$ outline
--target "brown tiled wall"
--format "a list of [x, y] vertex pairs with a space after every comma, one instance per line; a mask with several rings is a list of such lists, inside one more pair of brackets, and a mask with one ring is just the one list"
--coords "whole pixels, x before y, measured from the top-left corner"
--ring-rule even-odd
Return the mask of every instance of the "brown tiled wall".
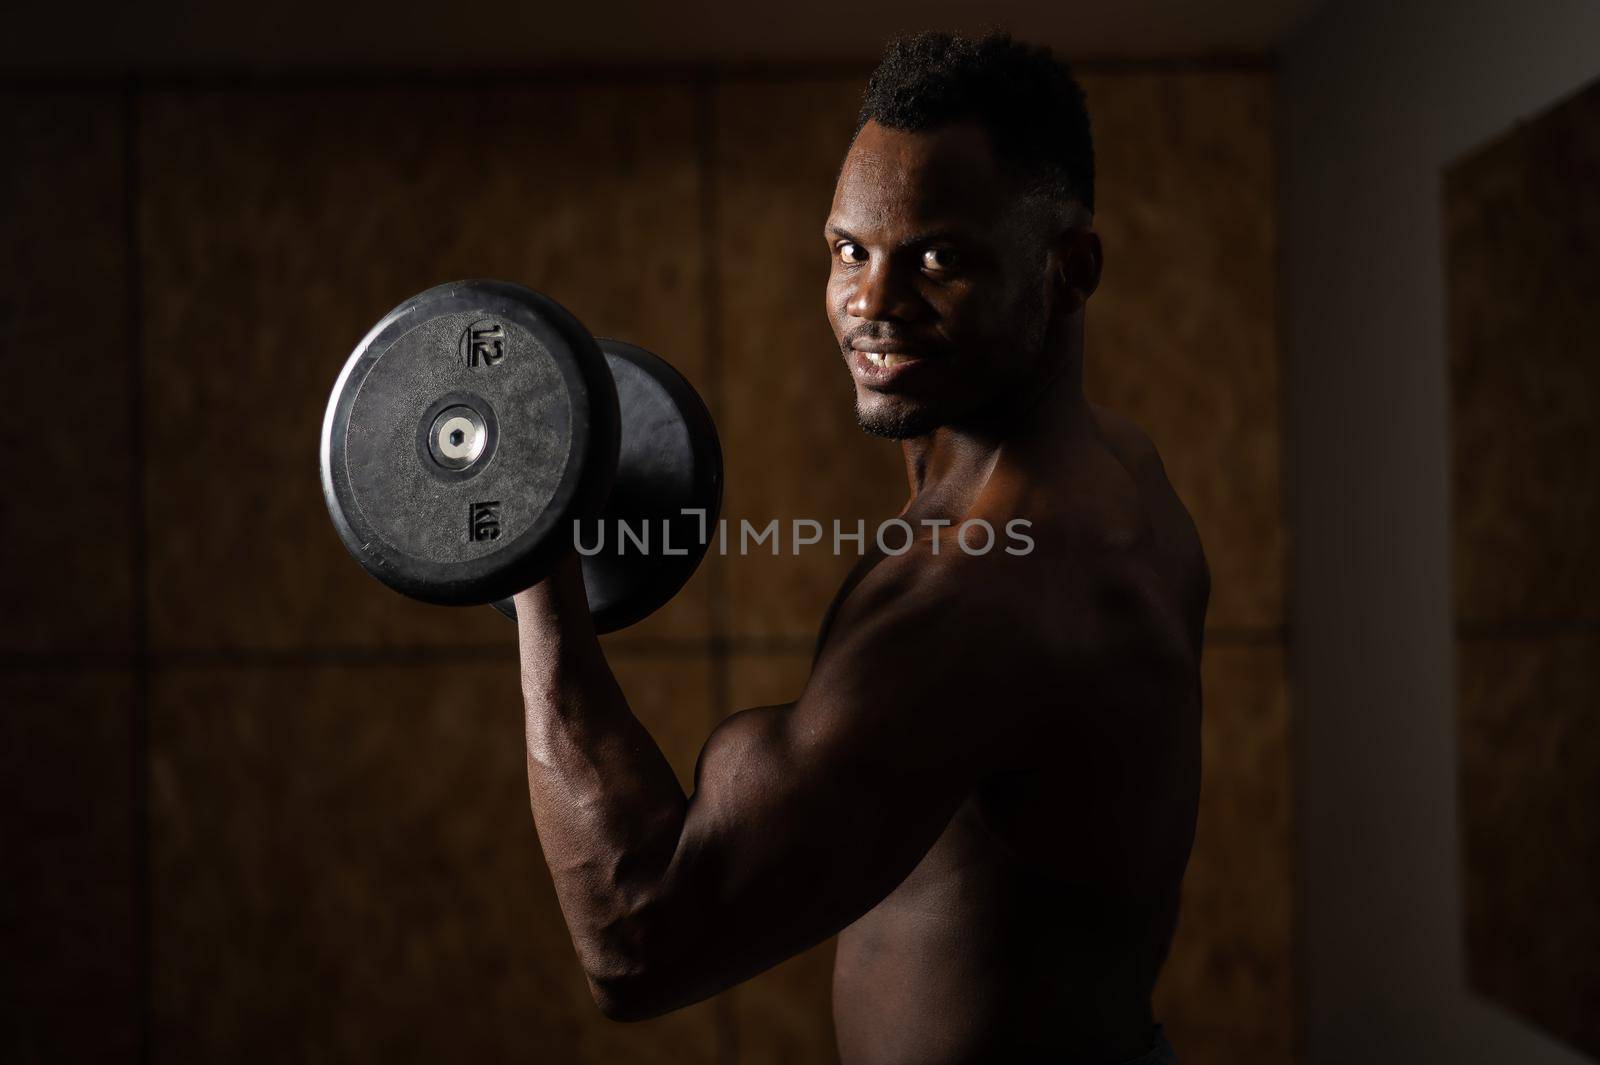
[[141, 1040], [137, 740], [141, 682], [135, 666], [139, 605], [136, 599], [136, 457], [130, 447], [134, 393], [129, 355], [127, 130], [125, 102], [114, 93], [57, 91], [39, 94], [0, 92], [0, 242], [0, 376], [9, 416], [0, 419], [6, 486], [0, 493], [0, 882], [0, 1013], [0, 1058], [19, 1061], [129, 1060]]
[[[4, 589], [22, 605], [3, 621], [5, 853], [32, 871], [4, 886], [7, 924], [29, 925], [26, 1048], [117, 1051], [147, 1039], [155, 1060], [508, 1060], [534, 1051], [553, 1061], [810, 1062], [831, 1060], [828, 944], [703, 1005], [643, 1026], [612, 1026], [588, 1002], [527, 815], [511, 628], [489, 611], [429, 609], [381, 589], [346, 558], [322, 511], [313, 447], [331, 379], [372, 318], [407, 295], [448, 277], [503, 276], [551, 293], [598, 332], [643, 342], [683, 369], [715, 409], [728, 461], [727, 517], [885, 517], [905, 492], [894, 446], [859, 435], [820, 306], [826, 259], [820, 232], [860, 81], [789, 79], [381, 84], [167, 85], [88, 93], [8, 91], [0, 112], [24, 165], [7, 170], [8, 301], [3, 306], [8, 392], [46, 411], [72, 374], [72, 446], [18, 471], [25, 490], [6, 494]], [[1179, 936], [1158, 1003], [1186, 1063], [1289, 1060], [1294, 1032], [1275, 295], [1273, 80], [1265, 71], [1095, 73], [1085, 78], [1097, 134], [1107, 278], [1090, 311], [1090, 392], [1145, 424], [1200, 525], [1217, 583], [1206, 663], [1206, 776], [1201, 820]], [[710, 562], [666, 610], [606, 642], [625, 691], [686, 781], [705, 733], [729, 709], [794, 698], [805, 678], [814, 626], [849, 560], [814, 553]], [[29, 428], [13, 419], [1, 429], [12, 455], [30, 453]], [[75, 1023], [88, 1009], [117, 1023]]]
[[1472, 988], [1591, 1055], [1600, 1055], [1600, 923], [1600, 810], [1594, 783], [1600, 779], [1600, 568], [1594, 564], [1600, 529], [1600, 305], [1595, 302], [1595, 279], [1600, 276], [1600, 82], [1445, 169], [1443, 189], [1450, 338], [1454, 560], [1460, 735], [1460, 802], [1467, 971]]

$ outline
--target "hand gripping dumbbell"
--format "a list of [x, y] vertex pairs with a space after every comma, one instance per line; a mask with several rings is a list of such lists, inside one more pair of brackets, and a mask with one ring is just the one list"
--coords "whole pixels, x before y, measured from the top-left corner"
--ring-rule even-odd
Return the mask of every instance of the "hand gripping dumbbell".
[[418, 600], [447, 605], [491, 604], [514, 618], [509, 597], [540, 580], [563, 553], [579, 543], [590, 610], [598, 632], [614, 631], [640, 620], [676, 594], [701, 561], [721, 506], [722, 457], [713, 419], [691, 385], [665, 361], [631, 344], [593, 337], [569, 311], [539, 293], [501, 281], [469, 280], [431, 288], [390, 310], [355, 348], [334, 385], [323, 423], [320, 452], [322, 486], [330, 515], [346, 548], [367, 571], [387, 585]]

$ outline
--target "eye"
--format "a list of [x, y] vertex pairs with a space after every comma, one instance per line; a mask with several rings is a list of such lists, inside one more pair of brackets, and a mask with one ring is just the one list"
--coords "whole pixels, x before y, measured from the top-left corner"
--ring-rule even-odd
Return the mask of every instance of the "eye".
[[933, 247], [924, 251], [922, 258], [924, 268], [930, 271], [937, 272], [949, 271], [956, 265], [957, 259], [956, 253], [952, 249], [943, 247]]
[[841, 241], [836, 246], [836, 253], [842, 262], [853, 265], [865, 261], [866, 257], [865, 250], [855, 243], [850, 241]]

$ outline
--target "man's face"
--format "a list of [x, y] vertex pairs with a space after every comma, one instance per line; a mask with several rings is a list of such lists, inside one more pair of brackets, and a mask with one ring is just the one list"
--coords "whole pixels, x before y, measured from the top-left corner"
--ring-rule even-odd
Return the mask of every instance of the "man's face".
[[869, 122], [859, 133], [843, 164], [825, 232], [832, 259], [826, 299], [831, 323], [856, 386], [858, 422], [870, 433], [897, 438], [921, 435], [943, 426], [991, 414], [1023, 399], [1040, 374], [1046, 327], [1046, 212], [1030, 198], [1021, 195], [997, 166], [986, 134], [976, 124], [962, 123], [919, 134], [895, 130]]

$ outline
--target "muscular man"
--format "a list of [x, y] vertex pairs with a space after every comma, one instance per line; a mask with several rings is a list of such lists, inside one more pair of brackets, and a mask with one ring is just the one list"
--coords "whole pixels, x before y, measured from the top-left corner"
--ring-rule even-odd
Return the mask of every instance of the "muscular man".
[[[1150, 442], [1129, 422], [1086, 401], [1081, 388], [1085, 307], [1102, 271], [1100, 242], [1092, 231], [1092, 153], [1081, 91], [1049, 53], [994, 36], [980, 40], [926, 34], [894, 43], [871, 80], [824, 231], [832, 263], [825, 299], [866, 431], [901, 440], [911, 495], [900, 515], [919, 535], [904, 554], [871, 553], [851, 572], [824, 621], [810, 679], [794, 704], [743, 710], [717, 727], [702, 750], [689, 797], [619, 691], [592, 631], [576, 559], [518, 598], [529, 783], [534, 819], [575, 946], [598, 1006], [613, 1019], [644, 1018], [706, 998], [838, 933], [833, 1012], [844, 1063], [1173, 1061], [1151, 1013], [1150, 994], [1175, 926], [1179, 886], [1192, 843], [1199, 778], [1199, 656], [1209, 577], [1195, 531]], [[980, 518], [999, 534], [990, 552], [960, 549], [957, 528]], [[1032, 551], [1000, 532], [1020, 518]], [[967, 544], [982, 546], [983, 528], [970, 525]]]

